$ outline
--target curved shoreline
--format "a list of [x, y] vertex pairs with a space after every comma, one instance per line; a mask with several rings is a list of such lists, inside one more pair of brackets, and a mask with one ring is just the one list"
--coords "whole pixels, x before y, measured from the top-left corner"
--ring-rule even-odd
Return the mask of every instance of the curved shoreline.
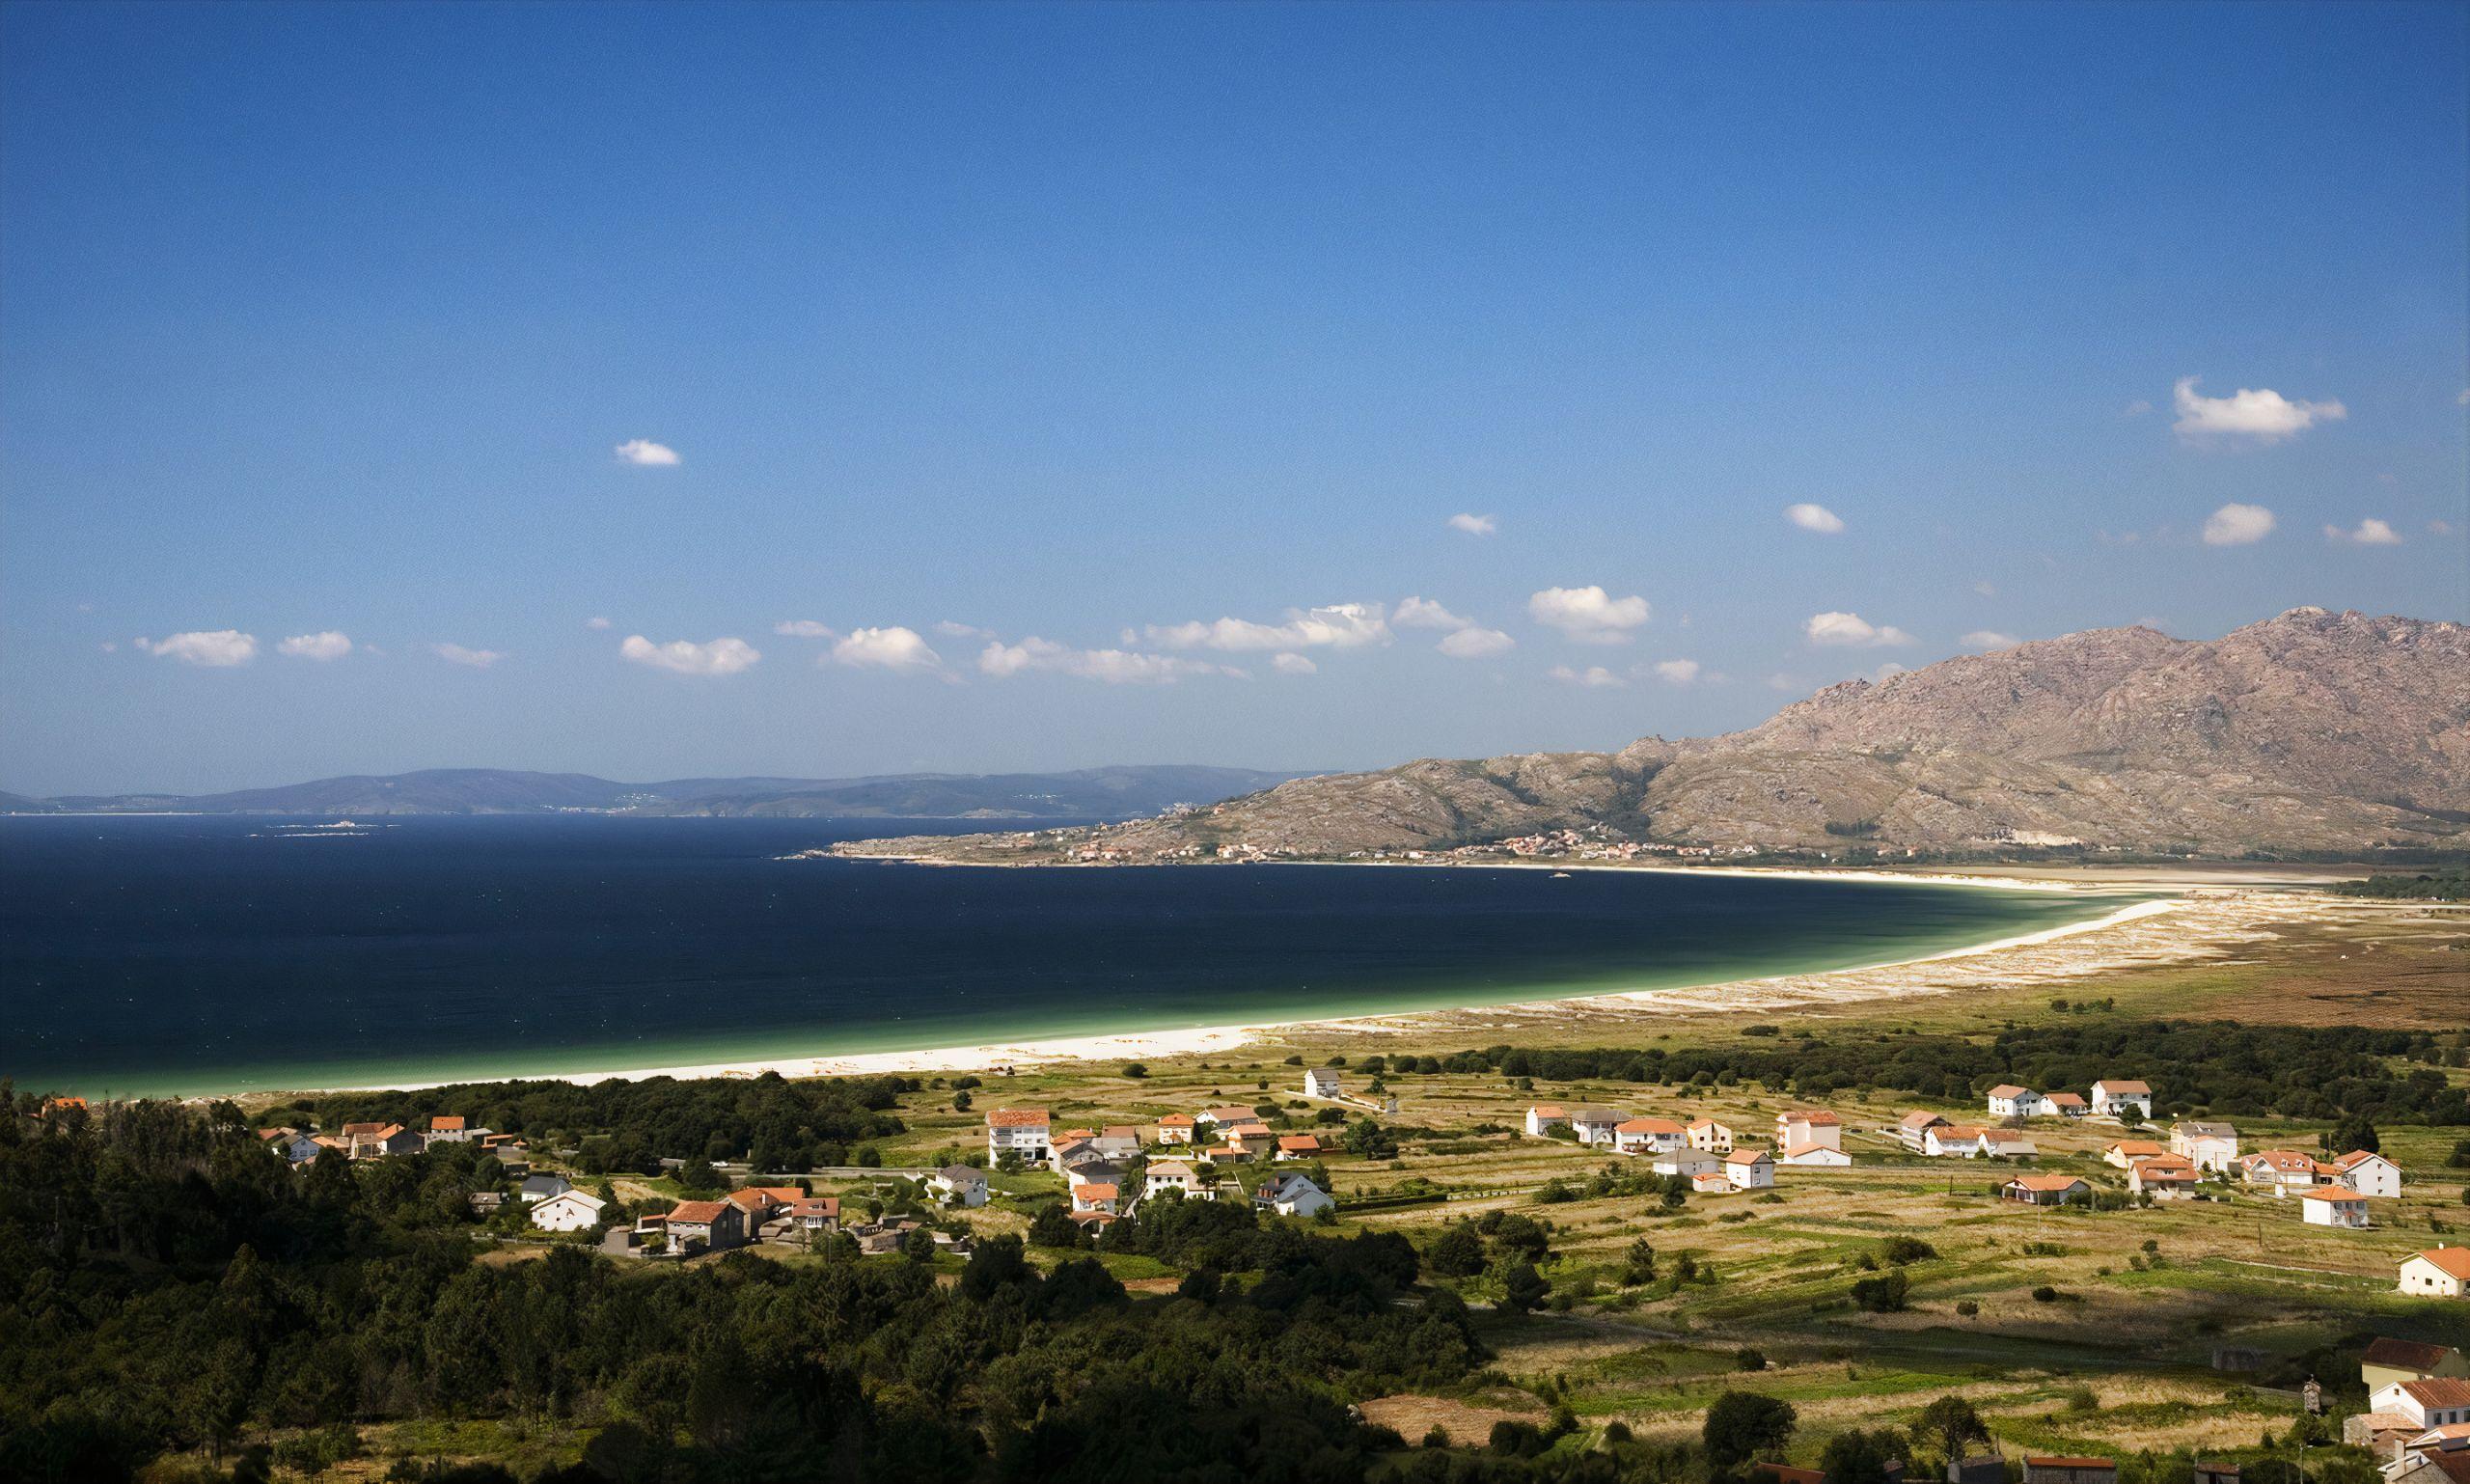
[[[1875, 977], [1988, 957], [2006, 961], [2035, 949], [2165, 918], [2185, 909], [2203, 889], [2187, 887], [2171, 895], [2127, 904], [2100, 916], [2027, 933], [1871, 964], [1750, 978], [1383, 1012], [1370, 1011], [1297, 1020], [1266, 1020], [1175, 1029], [1135, 1030], [916, 1050], [734, 1058], [719, 1062], [548, 1072], [526, 1079], [588, 1084], [607, 1080], [753, 1078], [772, 1073], [790, 1078], [989, 1071], [1058, 1063], [1138, 1059], [1221, 1053], [1280, 1033], [1351, 1030], [1369, 1034], [1435, 1031], [1468, 1017], [1528, 1018], [1582, 1006], [1615, 1005], [1651, 1011], [1701, 1007], [1712, 998], [1737, 999], [1744, 1007], [1766, 1002], [1781, 986], [1814, 986], [1813, 1000], [1837, 998], [1839, 989], [1863, 984], [1861, 999], [1928, 991], [1917, 985], [1906, 990], [1870, 983]], [[411, 1090], [488, 1078], [389, 1081], [287, 1091]], [[1850, 872], [1732, 870], [1727, 874], [1880, 878]], [[1898, 875], [1899, 882], [1929, 881], [1949, 885], [2012, 886], [1999, 878], [1959, 882], [1940, 877]], [[2083, 893], [2094, 888], [2045, 880], [2038, 889]], [[1291, 863], [1384, 865], [1426, 869], [1441, 863]], [[1496, 868], [1548, 868], [1545, 863], [1503, 863]], [[2191, 938], [2184, 956], [2198, 956], [2205, 945]], [[1582, 865], [1577, 868], [1621, 870], [1640, 867]]]

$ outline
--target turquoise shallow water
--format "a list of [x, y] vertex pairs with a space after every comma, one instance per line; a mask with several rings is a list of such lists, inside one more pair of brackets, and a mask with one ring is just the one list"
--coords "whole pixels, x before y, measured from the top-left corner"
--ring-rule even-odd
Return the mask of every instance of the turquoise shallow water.
[[2065, 894], [1940, 886], [1637, 873], [1296, 866], [998, 870], [776, 858], [833, 840], [884, 833], [884, 822], [524, 817], [412, 818], [343, 832], [305, 821], [205, 817], [0, 818], [0, 1074], [48, 1090], [159, 1094], [486, 1077], [967, 1045], [1027, 1038], [1481, 1004], [1877, 964], [2048, 928], [2116, 911], [2138, 894]]

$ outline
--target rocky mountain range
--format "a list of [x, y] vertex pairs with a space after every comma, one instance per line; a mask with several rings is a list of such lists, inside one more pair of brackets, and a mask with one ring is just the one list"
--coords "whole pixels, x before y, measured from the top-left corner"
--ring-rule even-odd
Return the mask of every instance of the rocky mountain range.
[[1832, 685], [1753, 728], [1707, 740], [1642, 739], [1616, 752], [1519, 755], [1473, 760], [1418, 760], [1378, 772], [1309, 777], [1201, 810], [1029, 842], [1010, 837], [868, 842], [851, 851], [947, 858], [1024, 858], [1024, 852], [1139, 861], [1270, 855], [1323, 858], [1474, 844], [1571, 829], [1607, 839], [1728, 850], [1837, 851], [1853, 846], [1973, 854], [2064, 845], [2208, 855], [2470, 847], [2470, 629], [2461, 624], [2299, 608], [2211, 641], [2182, 642], [2144, 627], [2097, 630], [1946, 661], [1883, 680]]

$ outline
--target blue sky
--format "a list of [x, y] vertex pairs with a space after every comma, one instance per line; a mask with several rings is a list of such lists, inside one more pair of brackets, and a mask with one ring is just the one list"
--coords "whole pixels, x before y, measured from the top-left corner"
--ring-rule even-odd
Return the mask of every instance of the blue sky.
[[633, 779], [1200, 761], [1298, 768], [1575, 747], [1744, 727], [1818, 685], [2006, 642], [2137, 620], [2205, 638], [2300, 603], [2464, 618], [2467, 10], [2454, 5], [896, 7], [15, 5], [0, 15], [0, 787], [24, 791], [215, 788], [443, 764], [533, 767]]

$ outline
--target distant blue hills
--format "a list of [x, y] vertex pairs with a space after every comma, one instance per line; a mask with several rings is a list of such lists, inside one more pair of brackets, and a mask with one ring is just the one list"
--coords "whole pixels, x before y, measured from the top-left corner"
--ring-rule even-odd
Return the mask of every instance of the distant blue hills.
[[514, 813], [598, 811], [654, 815], [933, 818], [1126, 818], [1155, 813], [1178, 803], [1206, 804], [1258, 791], [1304, 774], [1184, 765], [1134, 765], [1048, 773], [975, 775], [920, 773], [834, 779], [708, 778], [630, 784], [581, 774], [488, 769], [434, 769], [386, 776], [345, 776], [274, 787], [198, 795], [152, 793], [37, 798], [0, 791], [0, 813], [128, 812], [347, 815]]

